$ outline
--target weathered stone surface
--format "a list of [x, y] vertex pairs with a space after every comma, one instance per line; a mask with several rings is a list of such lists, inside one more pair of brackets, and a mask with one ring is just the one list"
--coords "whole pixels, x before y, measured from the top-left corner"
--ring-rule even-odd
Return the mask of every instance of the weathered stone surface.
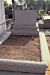
[[44, 74], [36, 74], [28, 73], [16, 72], [12, 72], [4, 71], [0, 71], [0, 75], [46, 75]]
[[11, 33], [12, 31], [12, 35], [36, 35], [36, 36], [40, 33], [38, 31], [32, 30], [31, 31], [27, 30], [12, 30]]
[[4, 1], [2, 0], [0, 0], [0, 34], [5, 30], [6, 30], [5, 18], [4, 6]]
[[1, 35], [0, 38], [0, 46], [7, 38], [8, 40], [9, 35], [10, 37], [11, 32], [4, 31]]
[[31, 25], [29, 26], [34, 25], [32, 26], [36, 25], [36, 19], [37, 15], [36, 10], [31, 10], [33, 11], [29, 10], [23, 10], [25, 11], [21, 10], [15, 10], [15, 25]]
[[36, 17], [37, 15], [36, 10], [31, 10], [33, 11], [29, 10], [23, 10], [25, 11], [21, 10], [15, 10], [15, 25], [13, 27], [12, 34], [17, 35], [37, 35], [38, 33], [36, 25]]

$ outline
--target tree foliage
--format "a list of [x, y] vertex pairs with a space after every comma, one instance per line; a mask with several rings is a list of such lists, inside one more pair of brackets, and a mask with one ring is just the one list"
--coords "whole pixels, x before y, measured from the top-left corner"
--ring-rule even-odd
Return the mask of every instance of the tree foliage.
[[19, 0], [20, 3], [22, 3], [22, 0]]
[[19, 3], [25, 2], [25, 0], [18, 0]]
[[7, 1], [4, 1], [4, 7], [7, 7], [8, 5]]
[[9, 6], [12, 6], [10, 3]]
[[26, 2], [28, 6], [29, 7], [34, 5], [34, 0], [26, 0]]
[[[49, 10], [50, 8], [50, 0], [18, 0], [19, 3], [22, 3], [23, 1], [27, 1], [26, 2], [28, 6], [29, 7], [33, 6], [37, 6], [39, 9], [40, 5], [45, 11], [46, 8], [46, 4]], [[14, 1], [16, 0], [12, 0]]]
[[44, 11], [46, 8], [46, 3], [47, 2], [43, 1], [43, 7]]
[[26, 2], [29, 7], [32, 6], [33, 6], [34, 2], [34, 0], [18, 0], [18, 2], [23, 3], [21, 2]]

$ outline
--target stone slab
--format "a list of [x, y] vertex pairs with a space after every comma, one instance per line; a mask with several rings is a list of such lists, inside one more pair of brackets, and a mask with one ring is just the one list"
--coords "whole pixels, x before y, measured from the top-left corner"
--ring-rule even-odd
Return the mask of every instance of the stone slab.
[[38, 31], [32, 30], [31, 31], [27, 30], [11, 30], [12, 35], [38, 35], [40, 33]]
[[19, 61], [15, 60], [8, 60], [4, 59], [6, 60], [2, 59], [2, 61], [0, 58], [0, 70], [7, 71], [11, 71], [16, 72], [14, 71], [19, 72], [23, 72], [32, 73], [36, 73], [40, 74], [41, 73], [45, 73], [46, 68], [47, 66], [45, 62], [35, 62], [31, 61], [33, 62], [29, 61], [31, 62], [27, 61], [24, 61], [20, 60], [22, 61], [17, 60]]
[[39, 24], [44, 24], [44, 21], [43, 20], [39, 20]]
[[6, 19], [6, 25], [7, 25], [11, 23], [13, 23], [13, 19]]
[[2, 36], [0, 35], [1, 36], [0, 39], [0, 45], [6, 40], [7, 40], [11, 33], [11, 32], [4, 31]]
[[34, 25], [36, 25], [36, 21], [37, 11], [35, 10], [30, 11], [32, 10], [15, 10], [15, 25], [31, 25], [29, 26]]
[[44, 23], [50, 23], [50, 19], [46, 19], [48, 20], [44, 20]]
[[16, 72], [12, 72], [4, 71], [0, 71], [0, 75], [46, 75], [44, 74], [36, 74], [26, 73]]
[[46, 20], [50, 20], [50, 15], [47, 15], [42, 17], [44, 18], [42, 19]]
[[44, 24], [43, 20], [39, 20], [39, 27], [40, 29], [44, 29], [45, 27], [44, 28]]
[[6, 23], [4, 23], [0, 25], [0, 34], [1, 36], [2, 32], [6, 30]]
[[46, 29], [50, 29], [50, 23], [44, 23], [44, 28]]
[[42, 21], [44, 20], [39, 20], [39, 28], [42, 29], [50, 29], [50, 23], [44, 22]]
[[13, 29], [16, 30], [30, 30], [28, 31], [32, 30], [36, 30], [37, 32], [37, 27], [35, 26], [13, 26]]

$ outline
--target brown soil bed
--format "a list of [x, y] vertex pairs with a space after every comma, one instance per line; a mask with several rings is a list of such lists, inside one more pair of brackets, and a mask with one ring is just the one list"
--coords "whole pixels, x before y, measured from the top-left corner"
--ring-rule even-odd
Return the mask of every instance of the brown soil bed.
[[5, 59], [9, 59], [18, 60], [22, 60], [35, 61], [41, 61], [40, 58], [40, 48], [39, 41], [39, 37], [35, 37], [31, 36], [33, 37], [25, 36], [10, 36], [10, 38], [3, 43], [0, 47], [0, 58]]
[[49, 51], [50, 53], [50, 36], [46, 36], [46, 38], [48, 46]]

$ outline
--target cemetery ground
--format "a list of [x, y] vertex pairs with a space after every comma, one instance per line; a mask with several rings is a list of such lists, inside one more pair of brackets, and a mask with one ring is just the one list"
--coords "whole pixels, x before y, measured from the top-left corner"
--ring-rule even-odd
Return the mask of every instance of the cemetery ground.
[[[45, 38], [46, 36], [47, 47], [48, 45], [49, 56], [50, 54], [50, 35], [46, 35]], [[46, 75], [50, 75], [50, 61], [49, 59], [48, 62], [48, 68], [46, 70]], [[49, 58], [50, 59], [50, 55]]]
[[49, 51], [50, 53], [50, 36], [46, 36], [46, 38], [48, 46]]
[[40, 52], [40, 48], [39, 41], [39, 37], [37, 36], [38, 37], [32, 36], [16, 36], [12, 35], [9, 37], [10, 38], [6, 40], [0, 47], [0, 58], [3, 59], [10, 59], [19, 60], [23, 60], [36, 61], [40, 62], [41, 60], [40, 55], [41, 57]]

